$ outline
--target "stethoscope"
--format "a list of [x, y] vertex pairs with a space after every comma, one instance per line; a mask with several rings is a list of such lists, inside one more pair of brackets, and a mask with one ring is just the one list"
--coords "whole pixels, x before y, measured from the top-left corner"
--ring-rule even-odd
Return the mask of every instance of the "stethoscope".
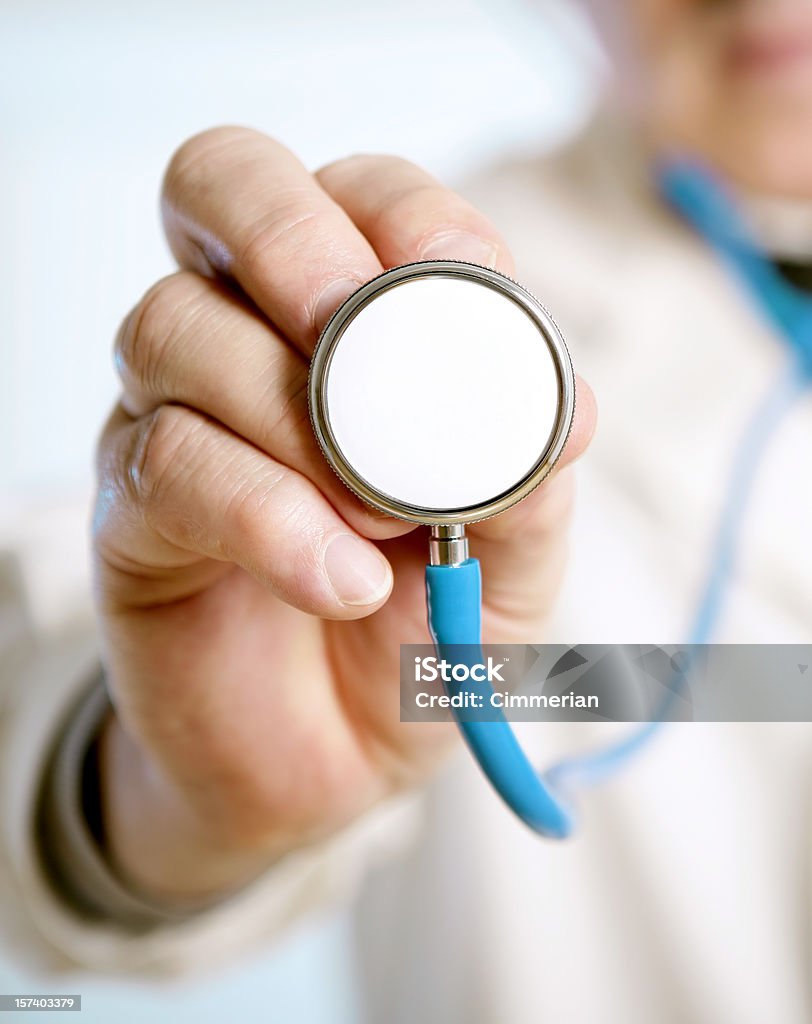
[[[553, 318], [528, 290], [496, 271], [463, 262], [429, 261], [393, 268], [364, 285], [344, 302], [322, 331], [311, 365], [308, 398], [315, 435], [328, 462], [344, 483], [370, 505], [389, 515], [430, 527], [429, 560], [425, 573], [429, 632], [440, 657], [481, 662], [481, 578], [479, 561], [469, 556], [465, 525], [502, 513], [528, 495], [551, 472], [569, 436], [575, 408], [575, 377], [567, 348]], [[789, 345], [790, 364], [750, 418], [736, 447], [711, 546], [707, 573], [687, 642], [691, 645], [708, 642], [720, 617], [743, 518], [762, 457], [783, 415], [812, 379], [812, 299], [785, 281], [747, 235], [733, 203], [711, 174], [693, 163], [672, 161], [660, 169], [659, 180], [663, 195], [734, 271]], [[529, 827], [546, 837], [563, 838], [573, 832], [573, 792], [607, 777], [647, 743], [662, 725], [662, 718], [644, 724], [622, 739], [592, 753], [564, 760], [540, 773], [533, 767], [508, 721], [497, 712], [484, 722], [456, 713], [455, 719], [471, 753], [498, 794]]]

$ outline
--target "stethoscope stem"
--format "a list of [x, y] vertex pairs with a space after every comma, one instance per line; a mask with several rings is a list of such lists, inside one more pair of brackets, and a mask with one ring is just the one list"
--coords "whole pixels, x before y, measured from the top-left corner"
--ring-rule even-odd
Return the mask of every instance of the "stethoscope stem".
[[429, 544], [429, 564], [433, 566], [459, 566], [469, 558], [468, 543], [464, 525], [433, 525], [431, 529]]

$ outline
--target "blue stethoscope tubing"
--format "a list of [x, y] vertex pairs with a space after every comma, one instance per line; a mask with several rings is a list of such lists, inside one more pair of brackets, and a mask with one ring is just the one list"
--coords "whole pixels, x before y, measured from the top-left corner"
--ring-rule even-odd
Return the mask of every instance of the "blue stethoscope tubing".
[[[693, 161], [672, 160], [660, 167], [658, 177], [662, 195], [703, 238], [744, 285], [748, 293], [787, 344], [791, 356], [787, 366], [751, 415], [737, 444], [712, 539], [708, 568], [688, 635], [688, 645], [709, 643], [721, 616], [747, 506], [764, 455], [786, 412], [812, 382], [812, 299], [784, 279], [748, 236], [733, 202], [712, 174]], [[575, 823], [571, 797], [576, 787], [597, 784], [626, 764], [663, 726], [663, 718], [642, 724], [624, 738], [591, 753], [564, 759], [541, 773], [533, 767], [506, 718], [492, 708], [486, 721], [452, 710], [466, 744], [496, 792], [523, 822], [543, 837], [563, 839], [572, 833]], [[454, 661], [481, 662], [481, 575], [478, 560], [470, 558], [458, 566], [430, 565], [425, 568], [429, 629], [439, 657]]]

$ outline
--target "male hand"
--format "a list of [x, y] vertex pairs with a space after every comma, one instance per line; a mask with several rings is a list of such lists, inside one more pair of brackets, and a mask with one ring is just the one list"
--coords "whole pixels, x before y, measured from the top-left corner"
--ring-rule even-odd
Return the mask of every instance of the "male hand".
[[[102, 783], [108, 844], [119, 869], [147, 894], [185, 903], [234, 886], [283, 854], [337, 831], [389, 794], [429, 777], [454, 734], [450, 727], [399, 722], [399, 644], [427, 642], [424, 595], [427, 532], [368, 509], [338, 481], [319, 452], [310, 428], [306, 396], [308, 361], [321, 329], [345, 296], [386, 268], [420, 259], [461, 259], [514, 274], [510, 254], [490, 222], [416, 166], [394, 157], [351, 157], [312, 174], [281, 144], [247, 129], [221, 127], [190, 139], [174, 155], [165, 178], [163, 208], [167, 238], [182, 270], [154, 285], [124, 322], [115, 345], [123, 391], [100, 442], [95, 547], [98, 598], [109, 684], [116, 711], [103, 732]], [[500, 517], [469, 527], [472, 553], [482, 561], [485, 642], [538, 641], [562, 574], [571, 485], [566, 467], [585, 447], [593, 430], [594, 408], [590, 390], [579, 380], [575, 427], [556, 471], [532, 496]]]

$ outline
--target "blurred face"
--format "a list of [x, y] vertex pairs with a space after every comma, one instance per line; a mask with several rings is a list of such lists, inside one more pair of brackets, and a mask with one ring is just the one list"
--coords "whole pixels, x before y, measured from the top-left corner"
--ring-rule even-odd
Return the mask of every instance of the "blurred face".
[[624, 93], [657, 146], [696, 153], [749, 190], [789, 197], [812, 198], [812, 0], [591, 0], [594, 13], [618, 62]]

